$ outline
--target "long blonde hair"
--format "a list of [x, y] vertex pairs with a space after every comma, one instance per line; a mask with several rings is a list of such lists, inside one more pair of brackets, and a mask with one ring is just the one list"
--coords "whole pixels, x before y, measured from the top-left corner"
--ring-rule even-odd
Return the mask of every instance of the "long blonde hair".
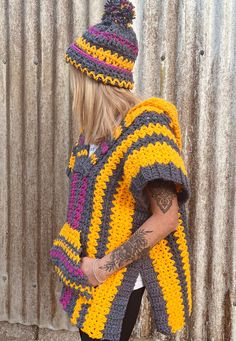
[[70, 86], [73, 98], [72, 101], [72, 110], [78, 134], [83, 131], [85, 138], [84, 143], [88, 144], [92, 143], [97, 144], [101, 143], [105, 139], [114, 137], [113, 136], [114, 129], [119, 125], [121, 120], [125, 117], [130, 108], [142, 101], [143, 99], [128, 89], [118, 87], [104, 84], [93, 79], [73, 66], [69, 64], [70, 68]]

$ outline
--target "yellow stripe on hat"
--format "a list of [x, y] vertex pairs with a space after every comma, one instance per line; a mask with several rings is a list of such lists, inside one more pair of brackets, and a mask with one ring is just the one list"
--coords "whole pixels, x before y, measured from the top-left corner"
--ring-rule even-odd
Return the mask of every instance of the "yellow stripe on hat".
[[85, 38], [79, 37], [75, 42], [77, 46], [86, 52], [90, 55], [102, 61], [105, 61], [110, 64], [116, 66], [121, 67], [130, 71], [132, 71], [134, 66], [134, 62], [130, 61], [122, 56], [120, 56], [116, 53], [112, 54], [110, 50], [104, 50], [102, 47], [98, 48], [94, 45], [91, 45], [89, 41], [88, 43]]
[[133, 89], [134, 85], [134, 83], [125, 81], [126, 80], [120, 81], [119, 79], [110, 77], [111, 76], [105, 76], [102, 74], [96, 74], [92, 71], [89, 71], [88, 68], [84, 67], [84, 69], [80, 63], [78, 63], [66, 54], [65, 57], [66, 61], [73, 65], [82, 72], [87, 74], [90, 77], [96, 80], [97, 81], [100, 79], [102, 79], [103, 83], [106, 84], [118, 85], [118, 87], [130, 89]]

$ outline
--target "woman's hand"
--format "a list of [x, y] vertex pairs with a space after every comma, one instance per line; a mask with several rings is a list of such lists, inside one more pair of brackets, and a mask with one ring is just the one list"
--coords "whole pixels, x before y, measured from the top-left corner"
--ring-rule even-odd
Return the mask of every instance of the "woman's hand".
[[[82, 257], [81, 261], [81, 265], [80, 267], [83, 272], [85, 277], [89, 283], [93, 286], [97, 286], [102, 283], [97, 281], [96, 277], [94, 276], [93, 269], [93, 264], [95, 260], [95, 258], [86, 257]], [[99, 261], [97, 261], [94, 265], [96, 275], [100, 280], [104, 280], [105, 279], [104, 276], [99, 268]]]

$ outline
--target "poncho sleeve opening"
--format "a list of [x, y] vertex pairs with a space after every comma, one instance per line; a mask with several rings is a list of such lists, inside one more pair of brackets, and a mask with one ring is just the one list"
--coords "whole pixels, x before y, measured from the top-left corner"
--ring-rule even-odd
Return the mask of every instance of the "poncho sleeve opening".
[[175, 136], [172, 129], [170, 129], [169, 125], [163, 123], [151, 122], [149, 117], [149, 122], [137, 130], [132, 136], [134, 142], [127, 153], [125, 162], [124, 163], [124, 175], [129, 189], [135, 199], [138, 200], [143, 196], [143, 190], [148, 182], [158, 179], [173, 181], [175, 184], [177, 192], [177, 196], [179, 204], [185, 204], [191, 195], [188, 176], [184, 161], [182, 156]]

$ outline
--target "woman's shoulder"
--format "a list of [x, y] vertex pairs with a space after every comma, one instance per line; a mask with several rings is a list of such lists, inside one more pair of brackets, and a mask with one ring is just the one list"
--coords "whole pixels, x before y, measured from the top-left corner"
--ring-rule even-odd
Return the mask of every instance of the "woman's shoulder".
[[163, 98], [151, 97], [142, 101], [131, 109], [127, 114], [125, 118], [125, 126], [127, 129], [127, 134], [132, 133], [133, 130], [138, 129], [144, 127], [144, 130], [149, 129], [149, 133], [151, 134], [152, 130], [156, 128], [157, 125], [165, 126], [165, 128], [171, 131], [174, 135], [178, 142], [177, 143], [181, 150], [182, 147], [181, 134], [179, 122], [178, 117], [178, 112], [176, 106], [171, 102]]

